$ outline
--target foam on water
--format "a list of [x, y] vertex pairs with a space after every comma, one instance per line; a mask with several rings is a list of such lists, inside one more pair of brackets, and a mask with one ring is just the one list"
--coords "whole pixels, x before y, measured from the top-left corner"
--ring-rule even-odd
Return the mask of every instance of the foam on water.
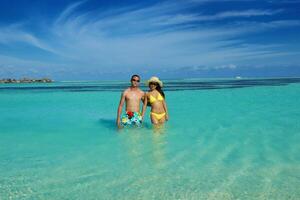
[[[300, 171], [300, 148], [298, 142], [300, 138], [300, 110], [298, 104], [300, 97], [300, 86], [294, 79], [270, 81], [259, 79], [256, 84], [254, 80], [237, 89], [230, 89], [236, 82], [202, 83], [204, 81], [174, 81], [165, 87], [170, 116], [170, 120], [162, 130], [156, 130], [151, 127], [148, 111], [144, 127], [117, 131], [114, 127], [116, 110], [120, 95], [119, 91], [126, 85], [121, 86], [116, 83], [92, 83], [97, 87], [97, 91], [75, 90], [70, 89], [70, 83], [58, 83], [63, 88], [47, 89], [30, 89], [22, 90], [17, 85], [15, 89], [0, 89], [0, 199], [281, 199], [299, 199]], [[215, 90], [203, 89], [205, 84], [214, 86]], [[110, 88], [105, 86], [112, 86], [112, 91], [99, 90], [99, 87]], [[191, 85], [197, 85], [193, 90], [189, 90]], [[91, 83], [82, 83], [82, 87], [89, 85]], [[36, 87], [49, 87], [35, 84]], [[222, 89], [227, 84], [227, 90]], [[0, 87], [13, 87], [5, 85]], [[28, 85], [20, 87], [33, 87]]]

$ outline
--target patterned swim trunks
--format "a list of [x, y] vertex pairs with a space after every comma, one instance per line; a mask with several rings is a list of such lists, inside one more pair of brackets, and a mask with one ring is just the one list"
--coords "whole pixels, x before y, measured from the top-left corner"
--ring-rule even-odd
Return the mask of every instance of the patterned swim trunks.
[[124, 126], [132, 125], [135, 126], [141, 126], [142, 122], [142, 117], [140, 113], [139, 112], [135, 112], [127, 111], [126, 113], [122, 115], [121, 120], [121, 124]]

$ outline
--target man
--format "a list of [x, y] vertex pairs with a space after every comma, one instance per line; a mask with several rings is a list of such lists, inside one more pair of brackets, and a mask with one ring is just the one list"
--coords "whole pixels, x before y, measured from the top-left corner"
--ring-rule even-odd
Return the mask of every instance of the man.
[[[140, 110], [140, 103], [142, 99], [145, 103], [144, 95], [146, 94], [141, 90], [139, 89], [140, 77], [137, 75], [133, 75], [131, 78], [131, 86], [125, 90], [123, 91], [118, 108], [117, 114], [117, 118], [116, 122], [118, 127], [120, 128], [122, 123], [123, 126], [132, 125], [138, 126], [141, 125], [144, 115], [144, 111], [141, 115]], [[120, 118], [122, 112], [122, 108], [124, 104], [125, 101], [126, 105], [126, 113]]]

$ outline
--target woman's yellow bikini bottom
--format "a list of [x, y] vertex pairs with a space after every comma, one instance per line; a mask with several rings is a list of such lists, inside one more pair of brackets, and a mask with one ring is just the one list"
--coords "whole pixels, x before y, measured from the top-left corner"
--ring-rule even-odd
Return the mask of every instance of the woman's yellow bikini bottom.
[[158, 120], [162, 119], [166, 114], [167, 113], [158, 113], [160, 114], [152, 112], [151, 112], [149, 113], [153, 116]]

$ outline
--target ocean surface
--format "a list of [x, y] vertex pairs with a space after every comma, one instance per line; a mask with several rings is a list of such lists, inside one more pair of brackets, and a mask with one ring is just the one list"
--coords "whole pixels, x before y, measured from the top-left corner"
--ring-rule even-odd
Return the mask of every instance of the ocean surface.
[[[270, 79], [206, 79], [172, 80], [165, 81], [165, 92], [170, 118], [162, 129], [153, 129], [149, 119], [149, 107], [143, 127], [119, 130], [115, 129], [115, 119], [121, 91], [128, 86], [129, 82], [112, 81], [100, 82], [59, 82], [47, 84], [0, 84], [0, 200], [6, 200], [88, 199], [161, 199], [165, 200], [184, 199], [188, 200], [209, 199], [270, 199], [274, 200], [300, 199], [300, 78], [276, 78]], [[146, 89], [142, 82], [142, 89]]]

